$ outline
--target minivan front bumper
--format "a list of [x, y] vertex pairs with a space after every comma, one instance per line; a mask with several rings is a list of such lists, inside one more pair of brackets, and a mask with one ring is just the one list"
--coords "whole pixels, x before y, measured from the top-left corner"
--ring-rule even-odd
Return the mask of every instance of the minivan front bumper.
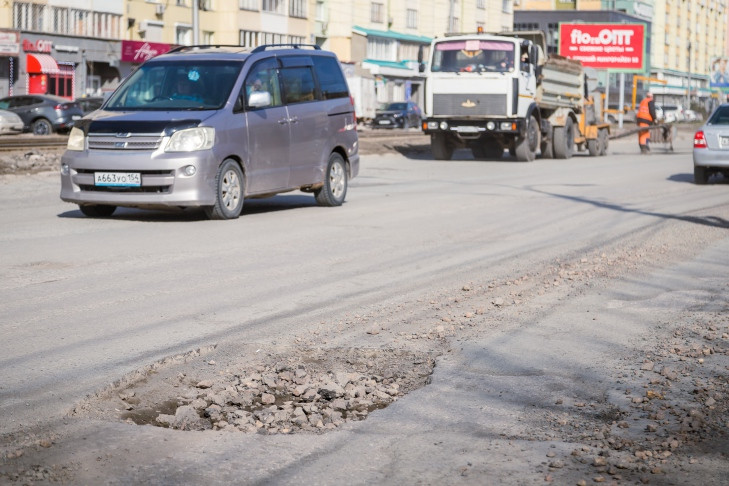
[[[156, 151], [150, 156], [150, 151], [106, 150], [96, 150], [92, 152], [88, 151], [66, 151], [61, 159], [61, 192], [60, 196], [63, 201], [79, 204], [99, 204], [145, 208], [170, 207], [193, 207], [212, 206], [215, 202], [215, 178], [217, 171], [217, 162], [212, 150], [203, 150], [187, 154]], [[94, 176], [95, 172], [138, 173], [141, 177], [141, 183], [138, 187], [124, 186], [111, 187], [95, 185]], [[194, 175], [188, 175], [185, 170], [189, 165], [195, 168]]]

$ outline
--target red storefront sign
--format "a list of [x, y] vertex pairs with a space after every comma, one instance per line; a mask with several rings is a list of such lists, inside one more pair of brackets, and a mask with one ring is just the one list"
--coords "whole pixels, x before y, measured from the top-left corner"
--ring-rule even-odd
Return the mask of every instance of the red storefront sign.
[[122, 48], [121, 59], [123, 62], [142, 63], [149, 59], [167, 52], [172, 48], [169, 44], [156, 43], [137, 41], [122, 41]]
[[584, 66], [596, 68], [630, 71], [644, 71], [645, 47], [644, 24], [582, 24], [562, 23], [560, 29], [559, 54], [570, 59], [580, 60]]

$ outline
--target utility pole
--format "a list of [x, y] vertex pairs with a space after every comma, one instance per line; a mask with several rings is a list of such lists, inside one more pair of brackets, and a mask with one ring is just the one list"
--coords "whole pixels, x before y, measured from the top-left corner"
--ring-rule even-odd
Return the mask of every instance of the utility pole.
[[448, 27], [448, 31], [449, 33], [453, 33], [454, 8], [454, 0], [449, 0], [449, 6]]
[[192, 45], [199, 45], [199, 2], [202, 0], [193, 0], [192, 16], [193, 36], [193, 40]]

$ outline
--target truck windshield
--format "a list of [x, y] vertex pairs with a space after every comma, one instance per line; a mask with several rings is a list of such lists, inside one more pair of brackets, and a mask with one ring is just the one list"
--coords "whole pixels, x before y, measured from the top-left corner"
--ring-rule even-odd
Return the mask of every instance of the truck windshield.
[[514, 56], [515, 48], [514, 43], [488, 40], [454, 40], [440, 42], [435, 45], [431, 67], [431, 71], [436, 72], [509, 72], [514, 70]]
[[209, 110], [222, 108], [229, 96], [242, 67], [242, 62], [218, 61], [152, 61], [142, 65], [114, 92], [104, 109], [113, 111], [162, 110]]

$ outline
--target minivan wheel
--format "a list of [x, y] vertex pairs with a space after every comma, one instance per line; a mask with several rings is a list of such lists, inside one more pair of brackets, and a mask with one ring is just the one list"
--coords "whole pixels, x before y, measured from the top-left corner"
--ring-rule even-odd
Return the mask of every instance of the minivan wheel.
[[208, 218], [214, 220], [221, 220], [234, 219], [238, 218], [242, 211], [244, 199], [244, 177], [241, 168], [235, 160], [227, 159], [219, 168], [216, 178], [215, 186], [216, 190], [216, 196], [215, 205], [204, 208]]
[[342, 205], [346, 196], [348, 181], [347, 172], [345, 162], [341, 155], [333, 152], [330, 156], [326, 173], [326, 177], [323, 186], [314, 192], [317, 203], [322, 206], [326, 206], [330, 207]]
[[85, 216], [90, 217], [109, 217], [116, 211], [116, 206], [112, 205], [79, 205], [79, 209]]
[[51, 134], [52, 130], [52, 126], [49, 120], [44, 118], [40, 118], [32, 123], [32, 133], [35, 135], [47, 135]]

